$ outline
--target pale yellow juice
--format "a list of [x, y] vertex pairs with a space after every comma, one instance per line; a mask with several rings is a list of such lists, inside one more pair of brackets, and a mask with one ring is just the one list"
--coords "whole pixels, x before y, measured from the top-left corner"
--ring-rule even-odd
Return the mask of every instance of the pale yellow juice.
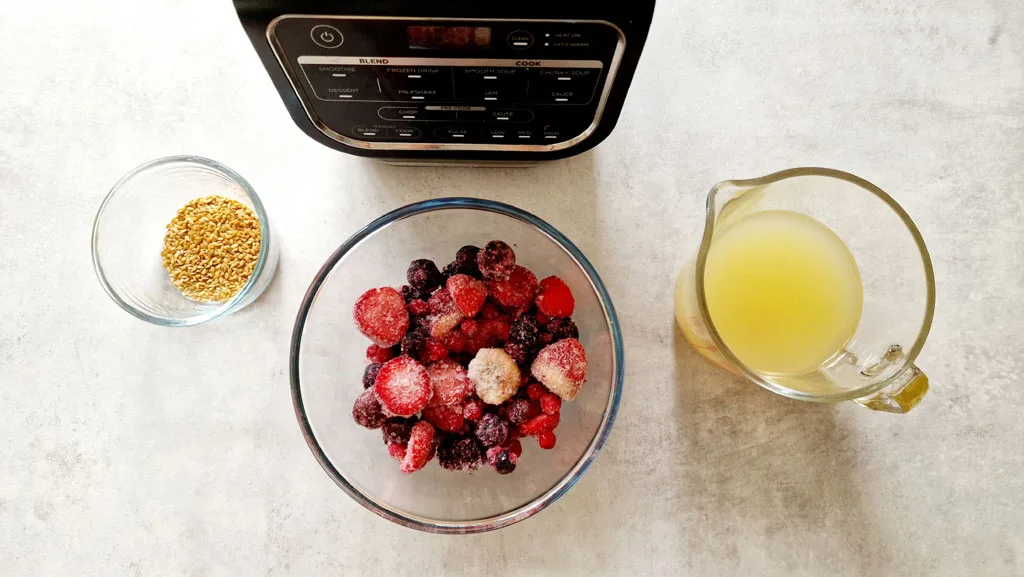
[[861, 316], [863, 297], [862, 283], [855, 259], [840, 238], [824, 224], [803, 214], [785, 211], [765, 211], [746, 216], [716, 234], [707, 257], [705, 272], [705, 295], [712, 322], [728, 348], [753, 371], [774, 375], [801, 375], [818, 369], [844, 347], [854, 334]]

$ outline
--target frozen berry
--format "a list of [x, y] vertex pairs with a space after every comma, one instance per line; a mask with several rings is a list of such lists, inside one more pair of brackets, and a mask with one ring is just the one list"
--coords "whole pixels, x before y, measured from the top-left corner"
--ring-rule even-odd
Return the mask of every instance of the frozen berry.
[[560, 415], [556, 413], [552, 415], [546, 414], [541, 414], [534, 417], [523, 423], [518, 425], [518, 431], [523, 436], [534, 436], [547, 431], [553, 431], [557, 426], [560, 420]]
[[484, 279], [491, 280], [502, 280], [507, 279], [516, 263], [515, 253], [510, 246], [499, 240], [492, 240], [477, 254], [477, 264]]
[[367, 389], [374, 385], [377, 376], [382, 366], [382, 363], [373, 363], [366, 367], [363, 374], [362, 381], [364, 389]]
[[513, 459], [511, 452], [506, 449], [501, 451], [496, 455], [494, 465], [496, 472], [503, 475], [512, 473], [515, 469], [516, 465]]
[[401, 353], [415, 359], [419, 359], [425, 347], [428, 336], [426, 332], [421, 330], [415, 330], [407, 333], [403, 336], [400, 343], [401, 349]]
[[535, 401], [539, 401], [545, 394], [549, 394], [548, 390], [542, 385], [538, 383], [534, 382], [529, 384], [526, 389], [526, 394], [529, 399]]
[[467, 245], [460, 248], [456, 253], [455, 260], [447, 265], [444, 270], [445, 276], [452, 276], [456, 274], [464, 274], [477, 279], [482, 278], [477, 263], [477, 257], [480, 249], [477, 246]]
[[441, 360], [448, 358], [448, 348], [442, 343], [434, 339], [427, 339], [422, 355], [427, 363]]
[[409, 326], [409, 318], [404, 299], [395, 289], [388, 287], [369, 290], [359, 297], [355, 304], [353, 311], [353, 317], [358, 330], [380, 347], [391, 347], [399, 342]]
[[419, 259], [411, 262], [406, 274], [408, 283], [414, 288], [423, 291], [431, 291], [441, 285], [443, 278], [435, 263], [428, 259]]
[[426, 315], [428, 312], [428, 308], [426, 300], [417, 299], [409, 302], [408, 305], [408, 309], [410, 314], [418, 317]]
[[453, 330], [443, 341], [445, 345], [452, 354], [459, 354], [465, 349], [467, 342], [466, 337], [458, 330]]
[[432, 295], [428, 301], [428, 306], [430, 317], [430, 335], [436, 339], [442, 340], [449, 335], [454, 328], [463, 320], [463, 315], [456, 305], [447, 289], [442, 287]]
[[426, 301], [430, 295], [430, 291], [421, 291], [409, 285], [402, 285], [401, 292], [405, 301], [409, 303], [415, 300], [421, 300]]
[[547, 393], [540, 397], [540, 404], [542, 412], [546, 414], [552, 415], [560, 412], [561, 404], [562, 402], [560, 397], [552, 393]]
[[479, 399], [474, 397], [465, 403], [463, 410], [463, 415], [466, 420], [475, 422], [482, 418], [483, 414], [483, 403]]
[[488, 346], [491, 346], [506, 342], [510, 334], [510, 325], [505, 319], [490, 319], [482, 321], [480, 325], [480, 330], [485, 333], [488, 340]]
[[517, 459], [522, 453], [522, 446], [521, 442], [517, 439], [513, 439], [508, 442], [507, 447], [511, 454]]
[[440, 430], [448, 432], [456, 433], [461, 431], [464, 421], [462, 406], [435, 405], [429, 404], [422, 411], [423, 419], [431, 423]]
[[389, 417], [383, 424], [381, 428], [384, 442], [386, 444], [398, 443], [404, 445], [408, 443], [412, 427], [418, 420], [416, 417], [407, 418], [403, 417]]
[[586, 380], [588, 365], [584, 349], [577, 339], [570, 338], [561, 340], [547, 346], [539, 352], [531, 367], [531, 373], [552, 392], [565, 400], [573, 400]]
[[479, 445], [473, 438], [456, 435], [450, 435], [441, 441], [437, 449], [437, 455], [440, 466], [445, 469], [455, 471], [471, 471], [478, 468], [482, 460], [482, 455]]
[[477, 395], [486, 403], [494, 405], [499, 405], [514, 395], [520, 384], [520, 373], [517, 365], [503, 350], [487, 348], [479, 350], [468, 366], [468, 376], [474, 384]]
[[531, 416], [532, 410], [530, 400], [521, 398], [513, 398], [507, 402], [504, 406], [506, 414], [506, 418], [513, 424], [518, 425], [528, 420]]
[[366, 389], [355, 401], [352, 412], [353, 419], [361, 426], [371, 429], [380, 428], [387, 418], [383, 411], [380, 403], [375, 394], [373, 389]]
[[487, 302], [481, 311], [480, 318], [485, 319], [497, 319], [504, 318], [505, 315], [499, 307], [492, 302]]
[[526, 364], [529, 359], [529, 352], [527, 348], [520, 344], [510, 341], [505, 344], [504, 350], [518, 365], [522, 366]]
[[375, 344], [372, 344], [367, 348], [366, 355], [367, 360], [371, 363], [383, 363], [389, 360], [395, 356], [391, 348], [381, 347]]
[[545, 331], [551, 335], [551, 342], [556, 342], [561, 340], [570, 338], [575, 339], [579, 339], [579, 332], [577, 327], [571, 319], [567, 318], [552, 318], [545, 328]]
[[447, 282], [446, 287], [460, 312], [467, 317], [473, 317], [480, 312], [487, 298], [488, 293], [487, 286], [482, 282], [464, 274], [457, 274], [450, 277]]
[[539, 326], [546, 326], [550, 320], [550, 317], [542, 313], [538, 312], [535, 316], [536, 321]]
[[527, 315], [523, 315], [513, 322], [511, 326], [508, 341], [521, 345], [526, 349], [531, 349], [535, 347], [537, 342], [539, 331], [537, 324], [534, 317]]
[[386, 411], [395, 416], [411, 416], [423, 409], [431, 399], [432, 389], [427, 371], [420, 363], [409, 357], [403, 355], [389, 361], [383, 365], [377, 377], [374, 389], [379, 400]]
[[529, 307], [533, 302], [538, 290], [538, 282], [535, 275], [528, 269], [515, 264], [511, 269], [506, 279], [495, 279], [488, 284], [490, 292], [495, 301], [508, 309], [523, 309]]
[[426, 421], [419, 421], [412, 428], [407, 449], [401, 464], [400, 468], [403, 473], [412, 473], [424, 467], [433, 456], [435, 448], [434, 444], [436, 433], [434, 427]]
[[485, 414], [477, 424], [475, 434], [477, 438], [484, 446], [489, 447], [504, 443], [508, 434], [508, 424], [497, 415], [493, 414]]
[[556, 443], [556, 437], [554, 433], [550, 431], [543, 431], [538, 436], [538, 443], [541, 449], [549, 450], [554, 448]]
[[478, 331], [481, 322], [474, 319], [464, 319], [459, 326], [459, 331], [468, 338], [473, 338]]
[[550, 317], [568, 317], [572, 315], [575, 304], [574, 298], [571, 291], [564, 281], [554, 275], [541, 280], [539, 287], [539, 293], [536, 298], [536, 303], [539, 311]]
[[392, 458], [400, 462], [403, 460], [407, 450], [407, 446], [405, 444], [397, 443], [391, 443], [387, 445], [388, 451]]
[[448, 360], [441, 360], [429, 365], [427, 369], [433, 393], [431, 404], [438, 405], [456, 406], [461, 407], [468, 392], [474, 387], [468, 377], [466, 370], [456, 362]]

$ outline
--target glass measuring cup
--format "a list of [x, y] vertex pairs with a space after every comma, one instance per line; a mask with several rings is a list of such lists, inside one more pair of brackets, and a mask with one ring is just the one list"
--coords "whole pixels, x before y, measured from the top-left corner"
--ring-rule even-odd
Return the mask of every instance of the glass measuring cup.
[[[770, 391], [795, 399], [816, 402], [852, 400], [871, 409], [904, 414], [917, 405], [928, 390], [928, 378], [913, 364], [927, 338], [934, 312], [935, 292], [933, 266], [922, 236], [908, 215], [890, 196], [876, 186], [849, 173], [823, 168], [794, 168], [756, 179], [723, 181], [713, 187], [707, 198], [705, 231], [696, 259], [685, 265], [676, 284], [675, 318], [685, 337], [699, 353], [721, 367], [744, 376]], [[857, 329], [847, 345], [818, 369], [802, 375], [772, 375], [750, 369], [726, 346], [711, 319], [705, 294], [704, 274], [708, 254], [720, 231], [745, 217], [763, 211], [789, 211], [806, 215], [826, 225], [845, 243], [858, 264], [863, 288], [863, 308]]]

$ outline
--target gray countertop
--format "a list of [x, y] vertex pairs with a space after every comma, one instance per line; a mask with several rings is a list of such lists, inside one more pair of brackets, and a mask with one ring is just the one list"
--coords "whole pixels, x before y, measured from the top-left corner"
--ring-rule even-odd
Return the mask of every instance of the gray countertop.
[[[417, 169], [383, 166], [323, 148], [293, 126], [226, 1], [6, 2], [0, 9], [0, 456], [0, 572], [4, 575], [599, 575], [1024, 575], [1024, 226], [1024, 5], [1016, 0], [659, 2], [651, 35], [617, 129], [591, 153], [530, 169]], [[565, 232], [594, 261], [618, 307], [627, 345], [626, 392], [611, 441], [576, 488], [538, 516], [495, 533], [463, 537], [428, 535], [398, 527], [365, 511], [336, 487], [318, 466], [300, 436], [289, 399], [285, 357], [294, 316], [305, 288], [329, 252], [370, 219], [408, 202], [452, 194], [500, 199], [532, 211]], [[796, 165], [831, 166], [863, 176], [895, 195], [917, 222], [933, 253], [939, 294], [935, 323], [919, 363], [930, 375], [933, 389], [920, 407], [903, 417], [871, 412], [852, 404], [816, 406], [780, 398], [708, 365], [680, 341], [671, 314], [674, 275], [699, 242], [704, 194], [718, 179], [757, 176]], [[281, 236], [280, 270], [268, 293], [246, 311], [198, 328], [171, 331], [136, 321], [110, 302], [95, 279], [89, 257], [90, 224], [104, 192], [128, 169], [150, 158], [179, 153], [206, 155], [238, 170], [258, 189]]]

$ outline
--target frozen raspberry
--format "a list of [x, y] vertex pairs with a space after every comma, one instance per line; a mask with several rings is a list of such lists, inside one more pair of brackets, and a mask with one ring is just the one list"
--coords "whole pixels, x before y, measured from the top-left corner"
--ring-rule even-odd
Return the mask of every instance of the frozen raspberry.
[[426, 301], [419, 299], [409, 301], [408, 306], [409, 313], [414, 316], [418, 317], [426, 315], [428, 312], [428, 307]]
[[572, 315], [575, 305], [575, 301], [571, 291], [564, 281], [554, 275], [541, 280], [539, 287], [539, 293], [536, 298], [536, 303], [539, 311], [550, 317], [568, 317]]
[[526, 394], [529, 399], [535, 401], [539, 401], [545, 394], [549, 394], [548, 390], [542, 385], [538, 383], [534, 382], [529, 384], [526, 389]]
[[507, 278], [494, 280], [489, 283], [488, 287], [493, 299], [507, 309], [524, 309], [533, 303], [538, 290], [538, 282], [534, 274], [525, 267], [515, 265], [511, 269]]
[[483, 306], [478, 318], [485, 319], [500, 319], [506, 317], [505, 313], [493, 302], [489, 301]]
[[433, 405], [429, 405], [422, 410], [423, 419], [431, 423], [440, 430], [455, 433], [461, 432], [464, 423], [463, 410], [461, 406]]
[[511, 454], [517, 459], [522, 453], [522, 446], [521, 442], [517, 439], [512, 439], [507, 443], [507, 447]]
[[533, 436], [538, 435], [543, 432], [553, 431], [557, 426], [560, 420], [560, 415], [556, 413], [555, 415], [542, 414], [538, 415], [519, 425], [518, 430], [522, 436]]
[[463, 410], [463, 415], [466, 420], [475, 422], [481, 419], [484, 413], [483, 410], [483, 403], [477, 398], [474, 397], [465, 403]]
[[374, 385], [377, 376], [382, 366], [382, 363], [373, 363], [366, 367], [363, 374], [362, 381], [364, 389], [367, 389]]
[[528, 350], [534, 348], [536, 345], [539, 333], [538, 327], [534, 317], [527, 315], [523, 315], [513, 322], [511, 326], [508, 340], [513, 343], [519, 344]]
[[549, 450], [554, 448], [556, 443], [556, 437], [554, 433], [550, 431], [543, 431], [538, 436], [538, 443], [541, 449]]
[[513, 398], [504, 405], [506, 416], [509, 422], [518, 425], [525, 422], [540, 412], [538, 408], [534, 408], [528, 399], [518, 398]]
[[410, 303], [415, 300], [419, 300], [426, 301], [430, 295], [430, 291], [421, 291], [409, 285], [402, 285], [401, 292], [406, 303]]
[[545, 393], [540, 399], [540, 404], [542, 412], [546, 414], [552, 415], [560, 412], [561, 404], [562, 402], [560, 397], [552, 393]]
[[419, 363], [408, 356], [403, 355], [389, 361], [383, 365], [377, 377], [374, 389], [379, 400], [386, 411], [395, 416], [411, 416], [423, 409], [431, 399], [432, 391], [427, 370]]
[[476, 393], [486, 404], [499, 405], [514, 395], [520, 384], [520, 373], [517, 365], [503, 350], [487, 348], [479, 350], [468, 366], [468, 376], [475, 386]]
[[358, 330], [380, 347], [391, 347], [399, 342], [409, 326], [409, 318], [404, 299], [395, 289], [388, 287], [369, 290], [359, 297], [355, 304], [353, 311], [353, 317]]
[[405, 334], [402, 338], [400, 343], [401, 349], [401, 353], [415, 359], [419, 359], [425, 347], [428, 336], [426, 332], [422, 330], [414, 330]]
[[457, 406], [461, 408], [467, 394], [473, 387], [473, 383], [469, 380], [466, 370], [456, 362], [448, 360], [441, 360], [429, 365], [427, 369], [433, 393], [431, 404], [438, 405]]
[[471, 245], [467, 245], [460, 248], [456, 254], [455, 260], [447, 265], [444, 270], [445, 276], [452, 276], [458, 274], [464, 274], [477, 279], [481, 279], [481, 274], [477, 264], [477, 258], [480, 248]]
[[407, 270], [407, 282], [414, 288], [421, 291], [431, 291], [441, 285], [443, 278], [435, 263], [428, 259], [419, 259], [411, 262]]
[[387, 418], [382, 409], [381, 404], [375, 395], [373, 388], [364, 391], [356, 400], [353, 407], [352, 415], [357, 424], [370, 429], [380, 428]]
[[477, 438], [484, 446], [489, 447], [504, 443], [508, 435], [508, 424], [498, 416], [494, 414], [489, 413], [484, 415], [477, 424], [475, 434]]
[[480, 312], [487, 298], [488, 293], [487, 286], [482, 282], [464, 274], [457, 274], [450, 277], [447, 282], [446, 287], [460, 312], [467, 317], [473, 317]]
[[435, 292], [428, 301], [428, 306], [430, 317], [430, 335], [436, 339], [441, 340], [448, 336], [451, 332], [463, 320], [463, 315], [456, 305], [446, 287]]
[[527, 348], [520, 344], [510, 341], [505, 344], [504, 351], [520, 366], [526, 365], [529, 358], [529, 352]]
[[489, 319], [481, 322], [479, 329], [487, 335], [489, 346], [507, 342], [510, 332], [510, 325], [505, 319]]
[[407, 447], [405, 444], [395, 443], [391, 443], [387, 445], [388, 451], [392, 458], [400, 462], [402, 462], [407, 451]]
[[436, 433], [434, 427], [426, 421], [419, 421], [412, 428], [406, 452], [400, 466], [400, 470], [404, 473], [412, 473], [424, 467], [433, 456], [435, 448], [434, 444]]
[[463, 351], [467, 344], [467, 338], [458, 330], [453, 330], [443, 341], [450, 352], [457, 355]]
[[468, 338], [473, 338], [479, 330], [480, 322], [474, 319], [465, 319], [460, 324], [459, 331]]
[[381, 347], [375, 344], [372, 344], [367, 348], [366, 355], [367, 360], [371, 363], [383, 363], [389, 360], [395, 356], [391, 348], [387, 348]]
[[516, 255], [510, 246], [499, 240], [492, 240], [477, 254], [477, 264], [484, 279], [491, 280], [502, 280], [507, 279], [516, 263]]
[[478, 468], [482, 460], [482, 455], [479, 445], [473, 438], [456, 435], [450, 435], [441, 442], [437, 449], [438, 460], [441, 467], [447, 470], [458, 471], [472, 471]]
[[578, 340], [569, 338], [559, 341], [547, 346], [539, 352], [531, 367], [531, 373], [552, 392], [556, 394], [564, 400], [573, 400], [586, 380], [588, 366], [584, 349]]
[[552, 318], [545, 328], [545, 332], [551, 335], [550, 342], [556, 342], [567, 338], [578, 339], [579, 335], [578, 328], [572, 320], [568, 318]]
[[395, 443], [405, 445], [409, 442], [412, 426], [419, 420], [414, 417], [409, 418], [399, 417], [389, 417], [381, 427], [384, 443], [389, 445]]
[[448, 358], [448, 348], [442, 343], [434, 339], [427, 339], [422, 355], [427, 363], [441, 360]]

